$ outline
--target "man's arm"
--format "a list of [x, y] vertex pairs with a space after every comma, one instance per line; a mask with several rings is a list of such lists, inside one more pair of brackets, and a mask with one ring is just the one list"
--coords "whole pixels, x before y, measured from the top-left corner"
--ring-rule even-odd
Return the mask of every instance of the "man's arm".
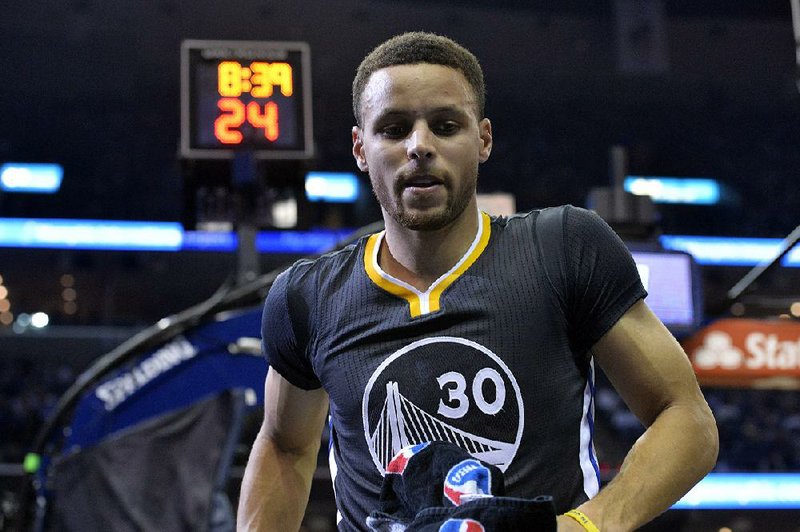
[[312, 479], [316, 466], [322, 430], [328, 410], [328, 395], [321, 389], [306, 391], [294, 386], [270, 368], [265, 383], [265, 406], [264, 421], [253, 445], [242, 483], [237, 518], [237, 530], [266, 531], [279, 530], [283, 532], [299, 529], [308, 500]]
[[[635, 529], [665, 511], [713, 468], [718, 454], [718, 435], [714, 418], [700, 390], [691, 366], [682, 348], [643, 301], [638, 301], [593, 347], [594, 356], [624, 401], [646, 428], [626, 457], [617, 476], [595, 497], [578, 508], [603, 531], [619, 531]], [[576, 522], [564, 516], [559, 516], [559, 530], [583, 530]]]

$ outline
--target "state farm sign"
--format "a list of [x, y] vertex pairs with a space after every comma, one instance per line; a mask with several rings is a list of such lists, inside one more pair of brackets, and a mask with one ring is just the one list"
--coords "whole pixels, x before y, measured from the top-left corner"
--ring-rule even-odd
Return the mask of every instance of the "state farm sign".
[[747, 377], [800, 377], [800, 323], [784, 320], [723, 319], [713, 323], [682, 343], [691, 360], [698, 377], [724, 377], [728, 376]]

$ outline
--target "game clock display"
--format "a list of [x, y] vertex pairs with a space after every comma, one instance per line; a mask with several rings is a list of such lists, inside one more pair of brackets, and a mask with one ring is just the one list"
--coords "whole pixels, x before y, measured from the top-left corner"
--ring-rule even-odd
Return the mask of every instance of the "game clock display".
[[259, 159], [305, 159], [313, 156], [311, 101], [310, 53], [306, 42], [202, 41], [183, 41], [181, 57], [181, 156], [188, 159], [231, 159], [237, 151], [249, 150]]

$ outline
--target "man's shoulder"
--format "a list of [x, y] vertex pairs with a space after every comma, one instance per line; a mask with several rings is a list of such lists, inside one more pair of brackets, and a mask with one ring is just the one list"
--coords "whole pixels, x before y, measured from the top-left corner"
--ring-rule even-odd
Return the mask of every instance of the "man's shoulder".
[[568, 221], [579, 220], [591, 223], [597, 216], [594, 212], [584, 208], [574, 206], [570, 204], [541, 208], [518, 213], [508, 216], [492, 216], [492, 225], [500, 229], [521, 230], [527, 229], [542, 232], [562, 231]]
[[493, 229], [503, 232], [530, 231], [543, 221], [551, 220], [554, 222], [563, 219], [565, 210], [575, 208], [567, 204], [562, 206], [552, 207], [537, 209], [517, 213], [509, 216], [491, 216]]
[[369, 234], [344, 247], [313, 258], [306, 258], [300, 259], [295, 262], [281, 274], [289, 282], [293, 284], [303, 284], [310, 279], [332, 279], [344, 274], [349, 274], [358, 263], [363, 254], [363, 249]]
[[571, 246], [580, 245], [587, 239], [597, 238], [600, 242], [605, 240], [603, 228], [605, 224], [597, 214], [587, 209], [568, 205], [563, 205], [532, 210], [508, 216], [492, 217], [492, 233], [498, 245], [504, 249], [519, 249], [518, 246], [533, 245], [540, 256], [546, 256], [553, 260], [559, 260]]

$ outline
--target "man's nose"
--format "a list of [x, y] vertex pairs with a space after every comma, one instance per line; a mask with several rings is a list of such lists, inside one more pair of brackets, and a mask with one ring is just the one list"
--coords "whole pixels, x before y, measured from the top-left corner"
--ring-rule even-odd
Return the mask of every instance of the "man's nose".
[[425, 124], [416, 125], [407, 141], [407, 154], [409, 159], [431, 159], [435, 152], [434, 148], [435, 136]]

